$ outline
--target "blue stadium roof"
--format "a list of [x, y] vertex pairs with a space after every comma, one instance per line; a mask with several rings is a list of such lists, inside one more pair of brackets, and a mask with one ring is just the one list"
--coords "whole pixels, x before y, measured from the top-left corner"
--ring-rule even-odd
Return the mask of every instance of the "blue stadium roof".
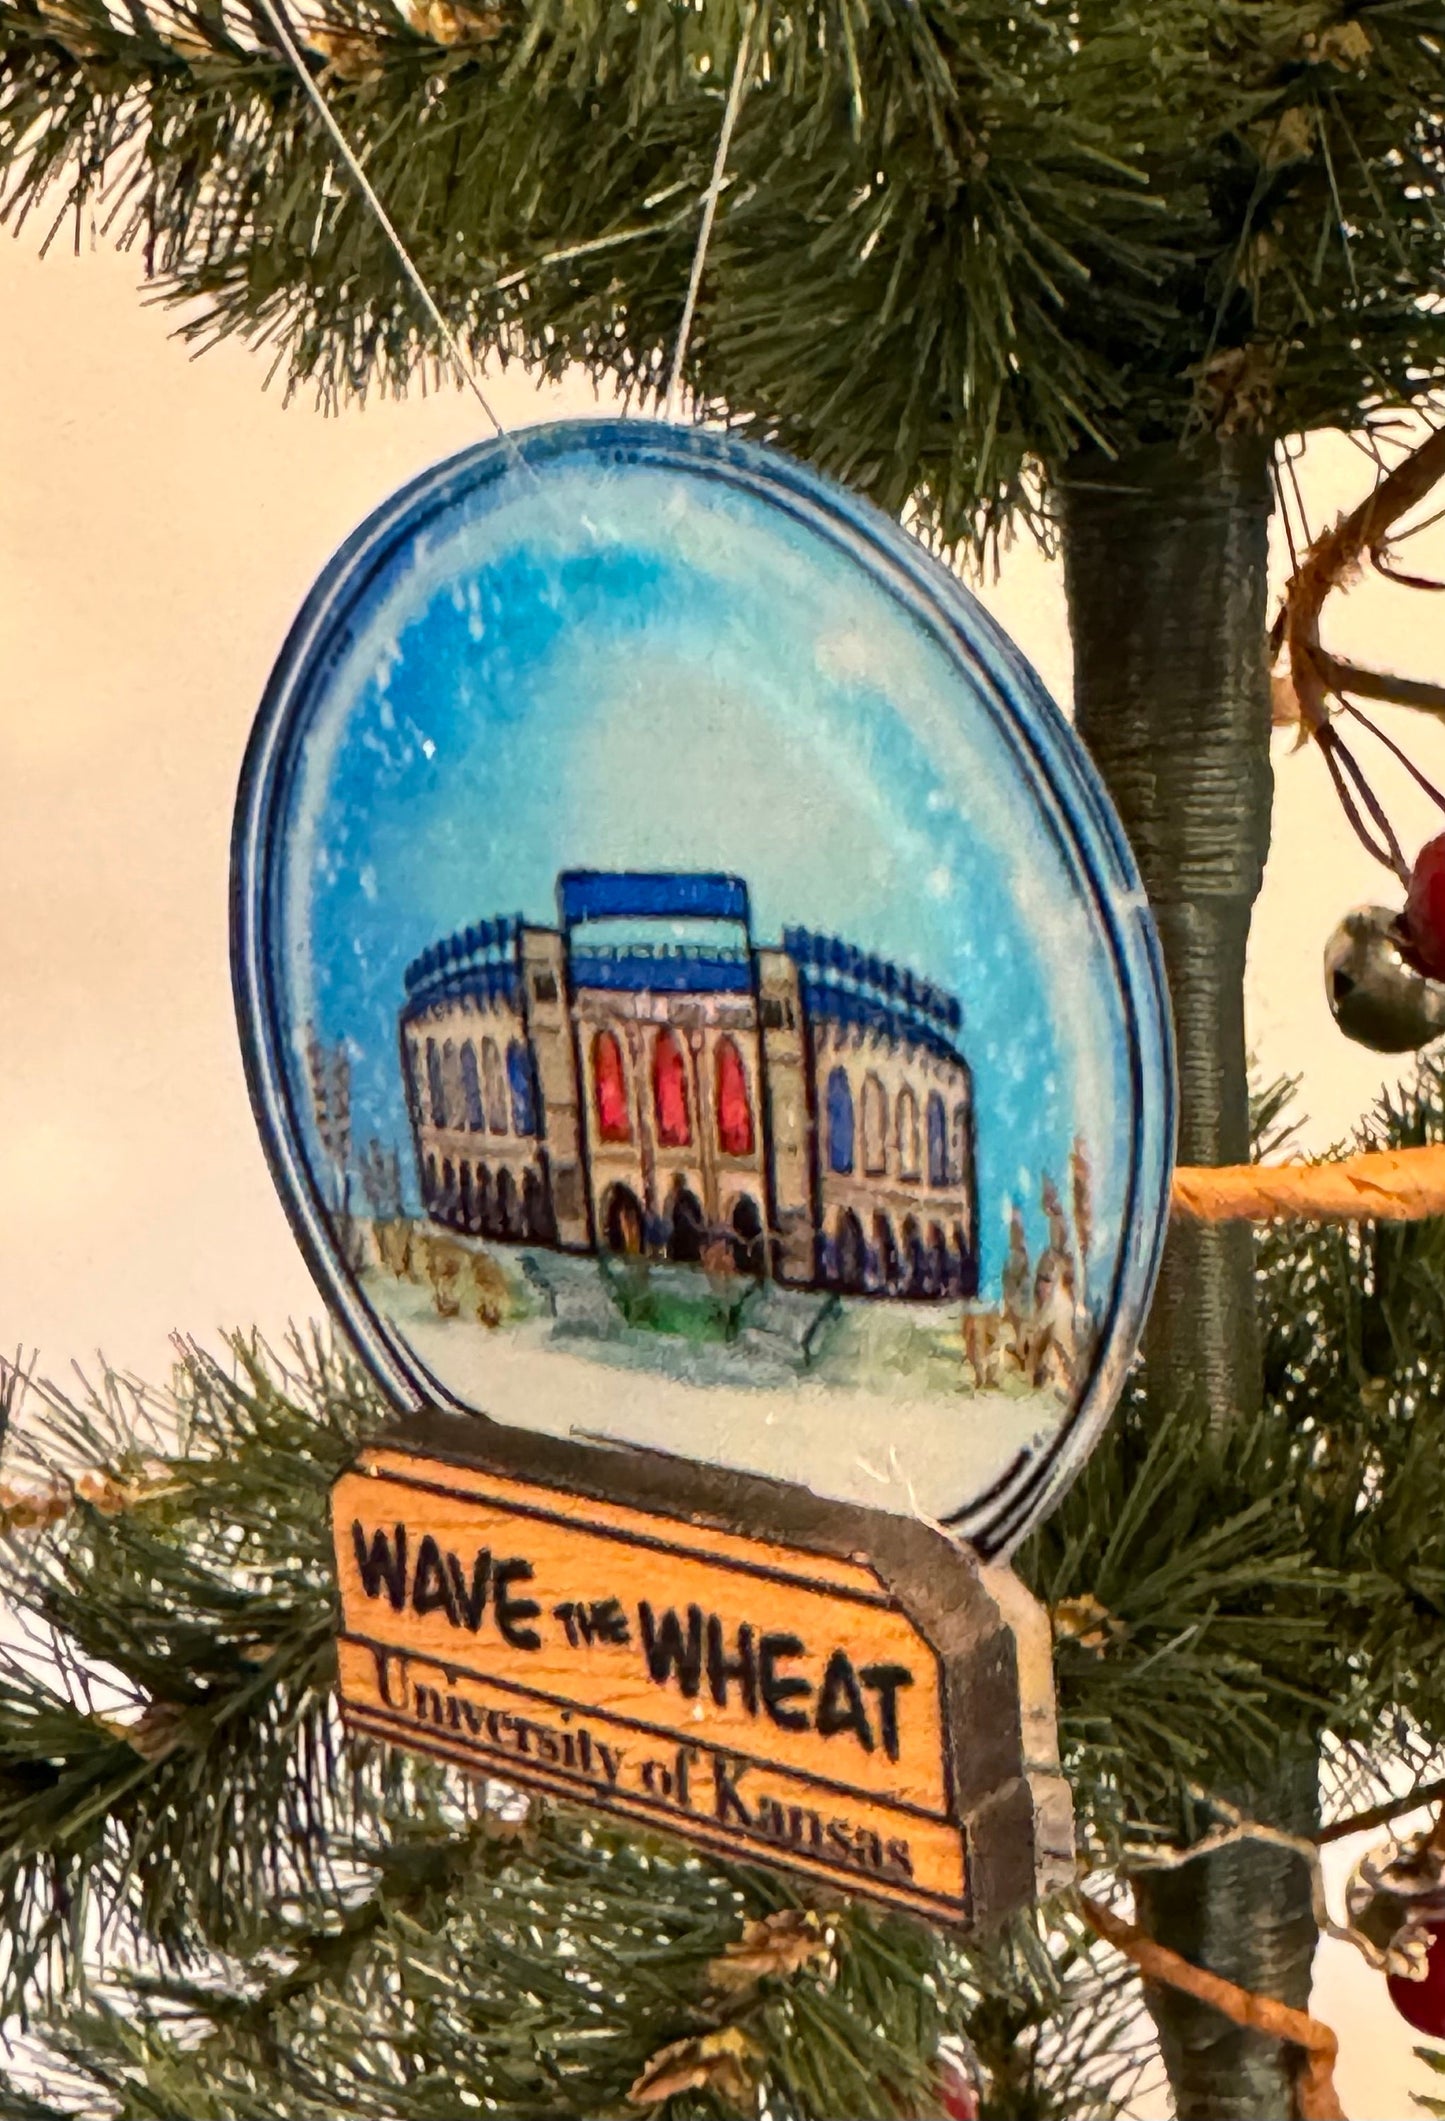
[[475, 924], [429, 947], [407, 966], [402, 979], [407, 997], [419, 1002], [461, 992], [496, 992], [501, 975], [515, 976], [518, 946], [523, 921], [518, 914]]
[[747, 886], [741, 878], [723, 873], [591, 871], [574, 870], [560, 873], [557, 888], [560, 917], [564, 929], [588, 920], [611, 918], [689, 918], [734, 920], [746, 925], [750, 919]]
[[752, 978], [750, 952], [739, 950], [707, 949], [684, 946], [643, 947], [626, 945], [613, 948], [574, 948], [569, 955], [573, 987], [620, 991], [662, 993], [717, 992], [749, 992]]

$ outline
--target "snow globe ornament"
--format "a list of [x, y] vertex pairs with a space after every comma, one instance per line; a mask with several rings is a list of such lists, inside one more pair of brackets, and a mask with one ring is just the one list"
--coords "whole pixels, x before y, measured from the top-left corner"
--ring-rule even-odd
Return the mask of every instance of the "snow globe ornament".
[[1166, 996], [1150, 916], [1121, 830], [1081, 749], [1028, 665], [957, 580], [886, 517], [791, 461], [715, 434], [633, 421], [550, 426], [471, 449], [400, 491], [350, 538], [311, 593], [274, 672], [246, 760], [235, 838], [234, 973], [250, 1085], [277, 1183], [321, 1289], [400, 1408], [450, 1410], [530, 1433], [685, 1459], [946, 1526], [984, 1556], [1006, 1552], [1059, 1494], [1099, 1433], [1136, 1346], [1163, 1232], [1173, 1135]]

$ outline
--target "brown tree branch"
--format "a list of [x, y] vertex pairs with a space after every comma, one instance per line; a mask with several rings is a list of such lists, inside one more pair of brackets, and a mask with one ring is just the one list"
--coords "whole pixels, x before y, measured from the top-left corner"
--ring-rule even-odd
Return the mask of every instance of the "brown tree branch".
[[[1285, 653], [1301, 726], [1316, 737], [1328, 720], [1327, 702], [1330, 695], [1349, 688], [1368, 696], [1445, 713], [1445, 698], [1423, 696], [1440, 690], [1381, 673], [1359, 671], [1331, 657], [1320, 640], [1320, 616], [1325, 601], [1367, 554], [1377, 556], [1386, 549], [1390, 528], [1419, 503], [1445, 475], [1445, 429], [1436, 429], [1376, 485], [1363, 502], [1313, 541], [1285, 593], [1278, 639]], [[1349, 672], [1349, 683], [1342, 686], [1337, 673]]]
[[1416, 1809], [1445, 1800], [1445, 1777], [1420, 1786], [1403, 1796], [1386, 1801], [1321, 1828], [1311, 1837], [1320, 1846], [1386, 1824]]
[[1127, 1957], [1148, 1981], [1178, 1989], [1213, 2007], [1233, 2023], [1257, 2029], [1301, 2050], [1301, 2061], [1294, 2084], [1297, 2121], [1347, 2121], [1334, 2086], [1333, 2072], [1338, 2050], [1337, 2036], [1326, 2024], [1273, 1998], [1260, 1995], [1194, 1965], [1086, 1894], [1078, 1895], [1082, 1916], [1097, 1935]]
[[1321, 667], [1329, 681], [1329, 689], [1340, 695], [1351, 694], [1412, 708], [1429, 713], [1445, 715], [1445, 685], [1384, 672], [1369, 670], [1321, 651]]

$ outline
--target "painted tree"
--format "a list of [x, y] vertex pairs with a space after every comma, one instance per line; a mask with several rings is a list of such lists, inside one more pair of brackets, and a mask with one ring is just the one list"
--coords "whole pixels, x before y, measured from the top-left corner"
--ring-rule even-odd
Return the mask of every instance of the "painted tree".
[[[1178, 1031], [1182, 1161], [1237, 1162], [1250, 1150], [1241, 981], [1271, 816], [1265, 543], [1280, 442], [1324, 427], [1363, 431], [1400, 405], [1430, 409], [1445, 366], [1445, 219], [1441, 210], [1445, 6], [1429, 0], [835, 0], [616, 0], [333, 2], [302, 31], [310, 64], [443, 311], [476, 361], [500, 355], [555, 375], [574, 362], [645, 403], [664, 387], [727, 92], [736, 75], [742, 97], [683, 376], [697, 411], [801, 454], [909, 519], [944, 549], [979, 548], [1021, 523], [1062, 548], [1075, 661], [1077, 724], [1110, 787], [1138, 856], [1162, 935]], [[1085, 1814], [1116, 1851], [1143, 1827], [1187, 1841], [1229, 1806], [1302, 1832], [1315, 1822], [1320, 1742], [1371, 1743], [1398, 1714], [1427, 1736], [1445, 1729], [1432, 1679], [1441, 1625], [1418, 1571], [1432, 1537], [1413, 1502], [1436, 1488], [1414, 1437], [1375, 1435], [1380, 1377], [1432, 1353], [1445, 1342], [1426, 1233], [1349, 1246], [1304, 1237], [1266, 1257], [1262, 1318], [1253, 1242], [1244, 1226], [1176, 1227], [1148, 1330], [1146, 1379], [1102, 1454], [1023, 1563], [1059, 1607], [1087, 1593], [1130, 1639], [1115, 1657], [1063, 1642], [1059, 1670]], [[8, 216], [96, 214], [181, 312], [193, 341], [239, 332], [325, 398], [401, 389], [449, 358], [255, 4], [5, 0], [0, 7], [0, 154]], [[1251, 1988], [1304, 2004], [1314, 1937], [1306, 1865], [1290, 1853], [1247, 1841], [1138, 1883], [1156, 1937]], [[1151, 1998], [1181, 2115], [1280, 2115], [1297, 2094], [1288, 2049], [1163, 1990]], [[1131, 1675], [1194, 1614], [1207, 1644], [1152, 1668], [1153, 1722]], [[1439, 1124], [1434, 1082], [1383, 1125], [1396, 1136]], [[1175, 1541], [1172, 1577], [1144, 1551], [1143, 1496]], [[1390, 1286], [1392, 1330], [1360, 1360], [1361, 1318]], [[1380, 1650], [1388, 1614], [1411, 1636], [1408, 1659]], [[1347, 1664], [1368, 1638], [1377, 1662], [1367, 1687]], [[1325, 1470], [1299, 1434], [1334, 1436]], [[1314, 1306], [1320, 1347], [1306, 1348], [1299, 1319]], [[1389, 1476], [1361, 1487], [1370, 1449]]]

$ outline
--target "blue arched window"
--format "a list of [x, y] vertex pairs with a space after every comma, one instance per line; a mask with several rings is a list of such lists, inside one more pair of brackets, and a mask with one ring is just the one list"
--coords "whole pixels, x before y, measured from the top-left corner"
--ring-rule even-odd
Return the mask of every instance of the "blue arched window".
[[425, 1057], [427, 1073], [431, 1122], [434, 1127], [446, 1127], [447, 1117], [441, 1053], [434, 1039], [427, 1038], [425, 1048]]
[[535, 1083], [530, 1050], [519, 1040], [513, 1039], [507, 1048], [507, 1072], [510, 1091], [513, 1132], [519, 1136], [532, 1136], [537, 1132]]
[[946, 1115], [942, 1097], [935, 1091], [928, 1095], [926, 1120], [928, 1164], [928, 1180], [931, 1187], [942, 1188], [949, 1184], [949, 1164]]
[[480, 1132], [485, 1130], [485, 1121], [478, 1063], [475, 1046], [468, 1040], [461, 1048], [461, 1082], [466, 1111], [466, 1124], [470, 1130]]
[[852, 1094], [846, 1070], [839, 1065], [831, 1071], [828, 1082], [826, 1106], [828, 1159], [830, 1169], [837, 1174], [850, 1174], [854, 1167], [854, 1108]]

